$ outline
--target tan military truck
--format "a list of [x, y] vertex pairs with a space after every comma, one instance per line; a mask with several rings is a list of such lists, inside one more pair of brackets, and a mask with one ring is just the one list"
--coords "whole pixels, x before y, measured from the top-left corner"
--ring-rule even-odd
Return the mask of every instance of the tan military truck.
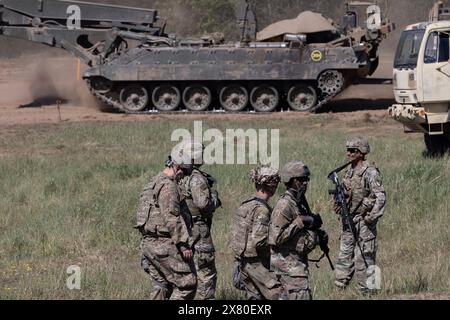
[[442, 154], [450, 149], [450, 113], [449, 109], [450, 97], [450, 8], [444, 7], [442, 1], [438, 1], [430, 12], [430, 18], [428, 22], [419, 23], [408, 26], [401, 36], [395, 57], [393, 81], [395, 98], [397, 103], [389, 109], [390, 116], [405, 125], [405, 132], [417, 132], [425, 134], [425, 141], [428, 151], [432, 154]]

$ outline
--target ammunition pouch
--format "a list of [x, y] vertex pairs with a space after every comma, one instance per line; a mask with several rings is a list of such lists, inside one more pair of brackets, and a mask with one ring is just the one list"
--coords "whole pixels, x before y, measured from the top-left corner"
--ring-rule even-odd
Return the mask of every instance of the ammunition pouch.
[[319, 243], [319, 239], [318, 234], [316, 231], [310, 230], [303, 230], [298, 233], [298, 234], [295, 239], [295, 252], [300, 255], [307, 255], [313, 251], [317, 246]]
[[201, 213], [199, 209], [194, 205], [192, 198], [186, 198], [185, 201], [187, 207], [192, 218], [197, 217], [201, 217]]
[[141, 195], [141, 206], [138, 210], [137, 215], [137, 222], [134, 228], [140, 230], [144, 228], [144, 227], [147, 223], [150, 217], [150, 210], [152, 209], [152, 205], [148, 199], [144, 199], [143, 195], [142, 197]]
[[161, 214], [159, 207], [151, 207], [148, 220], [143, 227], [139, 229], [143, 236], [147, 236], [159, 238], [170, 238], [170, 233], [163, 220]]

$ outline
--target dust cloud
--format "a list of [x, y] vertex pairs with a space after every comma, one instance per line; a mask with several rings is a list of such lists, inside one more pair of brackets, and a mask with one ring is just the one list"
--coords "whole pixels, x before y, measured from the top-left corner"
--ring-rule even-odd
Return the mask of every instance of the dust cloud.
[[50, 99], [55, 98], [64, 101], [69, 101], [72, 103], [84, 105], [95, 105], [95, 100], [91, 95], [86, 87], [85, 83], [82, 79], [77, 79], [77, 59], [53, 59], [48, 61], [40, 62], [33, 66], [32, 77], [29, 85], [29, 89], [32, 99], [36, 100], [46, 98]]
[[69, 57], [47, 58], [44, 56], [36, 56], [33, 60], [32, 58], [20, 59], [3, 59], [1, 64], [2, 70], [0, 81], [0, 105], [15, 105], [18, 107], [38, 107], [55, 104], [59, 100], [63, 103], [77, 104], [87, 106], [98, 106], [96, 99], [90, 93], [86, 86], [84, 80], [77, 80], [77, 60]]

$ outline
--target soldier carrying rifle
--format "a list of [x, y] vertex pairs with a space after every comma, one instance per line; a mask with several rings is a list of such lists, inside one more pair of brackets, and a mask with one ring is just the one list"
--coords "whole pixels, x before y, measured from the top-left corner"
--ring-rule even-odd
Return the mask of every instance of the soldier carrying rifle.
[[309, 284], [309, 277], [308, 256], [319, 244], [328, 256], [328, 248], [327, 244], [328, 236], [325, 231], [321, 230], [322, 221], [319, 215], [312, 214], [307, 203], [305, 195], [310, 179], [310, 170], [302, 161], [294, 161], [287, 164], [281, 171], [281, 180], [285, 185], [287, 189], [275, 206], [271, 217], [269, 229], [269, 244], [271, 248], [271, 268], [279, 278], [285, 290], [286, 295], [289, 300], [312, 300], [312, 295]]
[[[339, 257], [337, 262], [335, 276], [335, 285], [339, 288], [346, 289], [355, 272], [359, 288], [362, 292], [368, 292], [374, 289], [369, 283], [375, 271], [376, 261], [376, 254], [378, 246], [377, 239], [377, 223], [384, 213], [386, 204], [386, 195], [379, 170], [375, 165], [369, 163], [366, 159], [371, 150], [366, 138], [357, 137], [347, 141], [347, 150], [348, 164], [332, 172], [329, 177], [336, 185], [336, 190], [332, 192], [334, 196], [334, 211], [342, 217], [342, 231]], [[336, 174], [347, 168], [341, 185]]]

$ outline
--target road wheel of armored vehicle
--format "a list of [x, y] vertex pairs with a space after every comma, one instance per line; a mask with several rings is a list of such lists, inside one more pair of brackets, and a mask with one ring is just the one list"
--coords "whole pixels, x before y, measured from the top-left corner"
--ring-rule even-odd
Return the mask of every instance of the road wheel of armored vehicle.
[[278, 90], [274, 87], [267, 85], [262, 85], [254, 88], [251, 93], [250, 97], [250, 101], [253, 108], [258, 112], [271, 112], [276, 109], [278, 105], [280, 100]]
[[191, 111], [198, 112], [206, 111], [211, 104], [212, 98], [211, 92], [206, 86], [198, 85], [195, 85], [186, 87], [183, 93], [183, 102], [187, 109]]
[[181, 95], [179, 90], [177, 87], [168, 85], [157, 86], [153, 91], [152, 98], [152, 102], [156, 109], [163, 112], [169, 112], [177, 110], [181, 102]]
[[126, 87], [121, 90], [120, 95], [120, 101], [122, 105], [127, 111], [134, 112], [139, 112], [144, 110], [147, 106], [149, 101], [149, 97], [148, 92], [144, 87], [137, 85], [132, 85]]
[[344, 76], [339, 71], [333, 70], [329, 70], [324, 72], [319, 76], [318, 82], [318, 86], [322, 93], [326, 95], [335, 95], [341, 91], [343, 89], [345, 82]]
[[429, 155], [434, 156], [442, 156], [450, 150], [450, 141], [448, 137], [444, 135], [431, 135], [425, 134], [425, 142], [427, 149]]
[[249, 99], [248, 92], [245, 87], [237, 85], [229, 85], [231, 86], [226, 86], [221, 89], [219, 97], [221, 105], [226, 111], [231, 112], [237, 112], [241, 111], [245, 109], [248, 103]]
[[106, 94], [110, 92], [113, 86], [112, 82], [102, 77], [93, 77], [87, 79], [87, 83], [90, 88], [99, 94]]
[[308, 86], [299, 84], [300, 85], [295, 85], [291, 87], [288, 93], [287, 98], [289, 105], [293, 110], [303, 112], [308, 112], [312, 110], [316, 106], [318, 98], [316, 91], [312, 86]]

